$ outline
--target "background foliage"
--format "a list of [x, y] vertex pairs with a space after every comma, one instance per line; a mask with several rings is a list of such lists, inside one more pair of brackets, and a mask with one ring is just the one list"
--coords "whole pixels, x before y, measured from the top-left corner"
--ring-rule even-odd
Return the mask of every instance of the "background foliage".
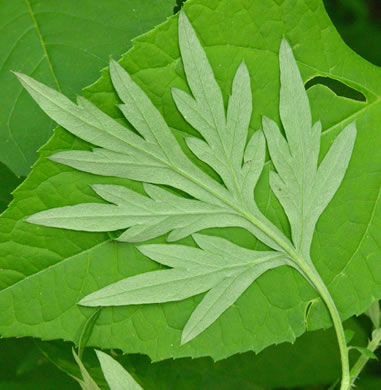
[[[0, 78], [3, 88], [2, 96], [5, 102], [0, 109], [0, 158], [3, 163], [0, 167], [0, 208], [4, 209], [11, 198], [10, 193], [21, 181], [17, 176], [27, 174], [37, 155], [36, 151], [50, 136], [53, 124], [35, 108], [9, 73], [10, 69], [30, 73], [35, 68], [39, 79], [53, 86], [57, 84], [69, 97], [80, 93], [80, 89], [97, 78], [97, 72], [106, 65], [108, 56], [112, 55], [116, 58], [129, 47], [131, 39], [166, 19], [181, 2], [168, 1], [158, 9], [141, 6], [145, 2], [109, 1], [110, 9], [105, 10], [105, 2], [99, 0], [88, 4], [84, 1], [68, 20], [76, 2], [49, 2], [49, 9], [43, 9], [45, 2], [36, 2], [36, 15], [41, 14], [22, 25], [20, 21], [30, 15], [34, 2], [0, 2], [0, 27], [8, 32], [0, 37], [0, 48], [12, 47], [10, 52], [2, 49], [0, 59]], [[297, 386], [307, 390], [309, 384], [326, 384], [337, 378], [339, 366], [332, 335], [320, 331], [308, 333], [297, 340], [294, 346], [288, 344], [269, 348], [256, 358], [251, 354], [244, 354], [215, 364], [209, 359], [167, 361], [151, 365], [145, 356], [131, 355], [120, 359], [147, 389], [175, 389], [179, 388], [226, 389], [236, 388], [251, 389], [288, 388]], [[68, 346], [62, 343], [38, 343], [38, 347], [30, 339], [2, 340], [0, 360], [0, 389], [76, 388], [76, 383], [56, 369], [50, 361], [65, 371], [75, 370], [72, 359], [67, 353]], [[327, 10], [338, 30], [347, 44], [365, 58], [377, 65], [381, 65], [381, 53], [379, 49], [381, 40], [380, 9], [377, 0], [325, 0]], [[368, 390], [379, 388], [381, 379], [377, 377], [377, 362], [368, 367], [358, 388]], [[352, 320], [349, 326], [355, 329], [359, 344], [365, 345], [369, 324], [366, 319]], [[28, 37], [28, 32], [15, 44], [14, 33], [23, 35], [29, 24], [36, 31], [36, 23], [40, 32]], [[12, 125], [18, 141], [12, 146], [3, 129]], [[39, 44], [40, 39], [45, 37], [52, 46], [52, 53], [46, 56]], [[32, 127], [25, 126], [25, 122], [13, 123], [8, 117], [11, 110], [14, 116], [27, 118]], [[99, 42], [99, 25], [105, 24], [113, 26], [111, 34], [103, 34]], [[50, 57], [63, 67], [53, 73], [49, 62]], [[88, 10], [92, 10], [91, 20], [82, 21], [81, 9], [85, 15]], [[89, 366], [97, 364], [89, 351], [86, 360]], [[67, 69], [74, 67], [80, 69], [70, 78]], [[30, 62], [24, 60], [26, 47], [30, 50]], [[18, 25], [9, 32], [14, 18]], [[67, 25], [75, 26], [69, 35]], [[50, 14], [57, 13], [57, 18], [46, 17]], [[95, 365], [94, 371], [101, 378], [99, 370]], [[277, 376], [273, 373], [281, 368]], [[75, 41], [78, 47], [71, 47]], [[96, 35], [97, 45], [93, 44]]]

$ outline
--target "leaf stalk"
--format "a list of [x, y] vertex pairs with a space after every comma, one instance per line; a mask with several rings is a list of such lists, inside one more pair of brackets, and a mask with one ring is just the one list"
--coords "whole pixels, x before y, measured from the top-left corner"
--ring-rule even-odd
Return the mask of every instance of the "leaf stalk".
[[[275, 234], [273, 235], [271, 231], [261, 224], [255, 218], [251, 218], [246, 215], [246, 218], [250, 219], [251, 222], [261, 228], [261, 230], [275, 241], [283, 249], [284, 249], [293, 261], [315, 289], [318, 293], [326, 305], [331, 317], [335, 330], [340, 353], [342, 372], [341, 386], [339, 390], [350, 390], [351, 384], [351, 376], [349, 362], [349, 352], [345, 337], [344, 329], [342, 323], [339, 313], [333, 299], [324, 282], [317, 271], [312, 264], [308, 262], [295, 251], [295, 249]], [[380, 330], [379, 337], [378, 344], [381, 340], [381, 332]]]
[[342, 374], [340, 390], [350, 390], [351, 386], [351, 376], [350, 372], [348, 348], [346, 341], [344, 330], [340, 316], [336, 306], [326, 286], [319, 275], [316, 270], [312, 269], [309, 265], [302, 269], [308, 277], [326, 305], [331, 317], [335, 330], [340, 353]]

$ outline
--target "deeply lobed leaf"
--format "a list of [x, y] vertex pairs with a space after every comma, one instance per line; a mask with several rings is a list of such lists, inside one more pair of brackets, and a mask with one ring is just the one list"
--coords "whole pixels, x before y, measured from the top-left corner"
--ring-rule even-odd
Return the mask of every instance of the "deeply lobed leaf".
[[[379, 294], [376, 282], [379, 274], [375, 262], [377, 251], [378, 180], [377, 167], [377, 107], [372, 92], [378, 96], [376, 85], [377, 71], [347, 51], [337, 35], [325, 28], [330, 26], [316, 0], [309, 3], [316, 11], [313, 16], [305, 15], [301, 6], [289, 7], [285, 1], [278, 9], [283, 24], [261, 13], [259, 3], [248, 9], [243, 9], [240, 1], [236, 2], [237, 10], [221, 1], [217, 13], [203, 6], [206, 16], [196, 17], [200, 1], [189, 2], [190, 15], [207, 48], [207, 54], [226, 97], [234, 71], [243, 57], [248, 65], [254, 88], [254, 113], [250, 131], [258, 127], [261, 112], [276, 120], [278, 86], [276, 54], [282, 34], [286, 35], [294, 45], [304, 81], [320, 74], [327, 74], [364, 91], [368, 102], [360, 103], [335, 96], [328, 88], [318, 84], [308, 91], [313, 108], [314, 122], [321, 117], [324, 130], [322, 137], [322, 158], [338, 132], [345, 124], [357, 117], [360, 130], [353, 159], [343, 187], [319, 222], [312, 250], [313, 258], [338, 303], [343, 318], [362, 311], [369, 306], [369, 299]], [[12, 270], [21, 270], [32, 276], [2, 292], [1, 299], [4, 315], [0, 330], [6, 335], [32, 334], [36, 336], [72, 338], [83, 319], [91, 310], [75, 307], [75, 303], [84, 295], [127, 276], [155, 269], [155, 265], [136, 253], [133, 245], [105, 244], [86, 251], [107, 238], [106, 234], [85, 234], [33, 226], [19, 221], [10, 234], [8, 228], [2, 228], [2, 239], [14, 241], [9, 244], [2, 243], [3, 261], [1, 274], [3, 287], [22, 278], [19, 274], [11, 275]], [[303, 309], [313, 295], [294, 273], [282, 268], [262, 278], [209, 330], [188, 345], [179, 348], [180, 330], [199, 299], [173, 304], [103, 309], [101, 319], [102, 325], [96, 327], [92, 343], [106, 347], [118, 345], [125, 351], [146, 352], [155, 359], [171, 356], [210, 354], [217, 358], [249, 348], [260, 349], [272, 342], [292, 340], [304, 330]], [[185, 88], [177, 53], [177, 45], [173, 45], [172, 38], [176, 25], [177, 18], [160, 31], [142, 39], [142, 43], [122, 63], [165, 115], [171, 127], [191, 132], [176, 113], [168, 92], [168, 85]], [[26, 186], [18, 191], [17, 201], [5, 218], [12, 223], [23, 216], [51, 207], [87, 202], [99, 201], [87, 186], [98, 182], [123, 185], [139, 191], [139, 186], [127, 180], [98, 177], [75, 171], [47, 161], [43, 158]], [[261, 210], [284, 231], [288, 231], [287, 223], [274, 196], [267, 189], [268, 165], [255, 195]], [[116, 99], [105, 76], [90, 92], [91, 100], [113, 117], [121, 117], [112, 106]], [[44, 156], [58, 150], [89, 149], [88, 145], [60, 130], [44, 152]], [[248, 247], [255, 248], [257, 244], [247, 233], [233, 229], [214, 230], [213, 234], [228, 237]], [[242, 41], [229, 24], [228, 8], [235, 16], [237, 12], [248, 22], [243, 29], [251, 39]], [[317, 314], [322, 313], [319, 300], [314, 300], [307, 320], [311, 327], [329, 326], [327, 318]], [[42, 278], [47, 284], [52, 277], [56, 282], [49, 288], [57, 294], [37, 297]], [[265, 23], [272, 23], [273, 36], [263, 40], [257, 33]], [[312, 27], [307, 33], [303, 28], [304, 23], [294, 26], [291, 20], [299, 20], [302, 14]], [[32, 319], [22, 307], [35, 308], [35, 312], [41, 312], [41, 317]], [[327, 40], [320, 46], [320, 37], [315, 34], [320, 28], [327, 32]], [[55, 304], [55, 296], [65, 298], [65, 304], [61, 311]], [[65, 278], [75, 266], [76, 279]], [[210, 27], [225, 34], [207, 35]], [[335, 67], [325, 66], [327, 57]], [[148, 323], [156, 323], [155, 328], [147, 329]], [[181, 133], [174, 129], [177, 138], [181, 139]], [[368, 274], [372, 269], [375, 280]], [[360, 177], [362, 186], [356, 186]], [[275, 7], [265, 2], [263, 6]], [[53, 266], [41, 273], [49, 265]]]
[[[186, 75], [193, 97], [175, 89], [173, 97], [185, 119], [198, 130], [205, 140], [192, 139], [187, 143], [195, 155], [215, 169], [225, 184], [225, 188], [203, 173], [185, 155], [162, 116], [142, 90], [121, 66], [112, 60], [110, 66], [111, 79], [123, 103], [119, 106], [128, 121], [139, 133], [141, 138], [117, 123], [85, 100], [80, 98], [77, 106], [61, 95], [24, 76], [19, 76], [24, 85], [47, 113], [76, 134], [104, 148], [90, 152], [64, 152], [52, 158], [82, 170], [97, 173], [109, 158], [108, 171], [112, 176], [121, 175], [151, 183], [166, 184], [186, 192], [197, 199], [185, 199], [153, 185], [145, 184], [146, 197], [125, 188], [116, 186], [94, 186], [94, 190], [105, 200], [114, 204], [83, 204], [44, 211], [29, 217], [28, 222], [49, 226], [88, 231], [113, 231], [125, 228], [130, 228], [119, 237], [120, 241], [144, 241], [170, 232], [168, 240], [177, 240], [206, 228], [234, 226], [243, 227], [275, 250], [269, 254], [265, 252], [256, 253], [260, 260], [245, 264], [238, 262], [210, 267], [201, 256], [200, 267], [177, 267], [175, 262], [172, 269], [143, 274], [115, 283], [96, 292], [81, 300], [80, 304], [90, 306], [112, 306], [155, 303], [183, 300], [189, 297], [209, 291], [190, 318], [183, 332], [182, 343], [191, 340], [213, 323], [257, 278], [269, 269], [285, 265], [293, 266], [319, 291], [320, 278], [309, 259], [310, 246], [316, 221], [341, 183], [351, 155], [356, 134], [355, 127], [350, 125], [336, 140], [321, 165], [317, 168], [321, 129], [320, 123], [312, 127], [309, 103], [297, 65], [287, 41], [283, 40], [279, 52], [281, 74], [280, 113], [287, 139], [283, 138], [276, 123], [265, 118], [263, 124], [271, 155], [278, 173], [272, 172], [270, 184], [288, 216], [291, 227], [293, 245], [259, 210], [254, 199], [254, 188], [263, 169], [265, 143], [261, 132], [255, 132], [245, 148], [251, 113], [251, 94], [249, 73], [243, 62], [237, 69], [226, 118], [222, 95], [204, 51], [185, 13], [181, 11], [179, 19], [179, 42]], [[218, 245], [229, 248], [231, 244], [221, 240]], [[170, 175], [157, 174], [156, 168]], [[233, 257], [237, 247], [228, 254]], [[245, 253], [250, 259], [254, 255]]]

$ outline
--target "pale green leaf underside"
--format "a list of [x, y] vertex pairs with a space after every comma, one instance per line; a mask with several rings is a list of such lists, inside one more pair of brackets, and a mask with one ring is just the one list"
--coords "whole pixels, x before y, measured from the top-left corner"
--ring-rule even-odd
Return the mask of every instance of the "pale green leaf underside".
[[[308, 98], [290, 46], [284, 38], [279, 53], [281, 76], [280, 113], [285, 130], [287, 142], [274, 121], [265, 118], [263, 126], [277, 173], [272, 172], [270, 184], [288, 216], [292, 233], [293, 245], [259, 210], [254, 199], [254, 189], [264, 166], [265, 154], [265, 142], [261, 131], [255, 132], [246, 143], [251, 115], [252, 99], [249, 71], [243, 61], [235, 74], [226, 116], [221, 92], [205, 53], [185, 13], [181, 12], [179, 18], [179, 44], [185, 72], [193, 97], [180, 90], [173, 90], [174, 100], [183, 117], [198, 131], [205, 141], [192, 138], [187, 143], [191, 151], [219, 174], [225, 186], [213, 180], [192, 163], [184, 153], [161, 114], [143, 91], [123, 68], [113, 60], [110, 65], [111, 79], [123, 103], [118, 107], [141, 136], [134, 133], [103, 113], [84, 99], [79, 99], [77, 106], [60, 94], [23, 75], [17, 75], [23, 84], [49, 116], [75, 134], [103, 148], [88, 152], [62, 152], [51, 159], [91, 173], [106, 174], [100, 170], [105, 167], [110, 176], [121, 176], [150, 183], [165, 184], [188, 193], [196, 199], [185, 199], [151, 184], [145, 184], [146, 197], [123, 187], [99, 185], [92, 187], [101, 198], [114, 204], [83, 204], [44, 211], [29, 217], [28, 222], [42, 225], [83, 231], [102, 232], [130, 228], [119, 237], [119, 241], [139, 242], [148, 240], [170, 232], [168, 240], [175, 241], [206, 228], [234, 226], [244, 228], [276, 251], [268, 253], [255, 253], [259, 260], [245, 264], [245, 260], [212, 266], [194, 249], [190, 249], [200, 265], [192, 267], [193, 256], [182, 255], [191, 265], [181, 266], [172, 260], [187, 251], [184, 247], [162, 248], [161, 253], [171, 255], [172, 263], [164, 260], [172, 269], [143, 274], [115, 283], [92, 294], [79, 302], [86, 306], [112, 306], [160, 303], [181, 300], [209, 291], [191, 316], [184, 329], [182, 343], [190, 341], [214, 322], [260, 276], [268, 270], [283, 265], [292, 265], [314, 286], [314, 281], [306, 272], [303, 262], [310, 264], [310, 245], [317, 220], [337, 190], [348, 166], [356, 135], [355, 125], [350, 125], [337, 138], [318, 169], [321, 128], [320, 124], [313, 126]], [[210, 244], [204, 239], [209, 256], [217, 255], [210, 251], [210, 245], [223, 248], [232, 245], [223, 240]], [[147, 256], [160, 263], [154, 254]], [[232, 257], [237, 248], [233, 248], [228, 255]]]
[[128, 372], [116, 361], [107, 354], [101, 351], [96, 350], [96, 354], [101, 365], [102, 370], [107, 382], [110, 387], [110, 390], [142, 390], [142, 388]]
[[280, 51], [281, 86], [280, 93], [280, 115], [287, 139], [283, 137], [276, 122], [265, 117], [263, 121], [263, 129], [266, 136], [271, 158], [278, 173], [271, 173], [270, 186], [282, 205], [290, 222], [293, 242], [298, 251], [308, 258], [316, 222], [336, 192], [345, 174], [352, 152], [356, 136], [356, 128], [354, 122], [345, 128], [336, 139], [318, 169], [318, 160], [320, 149], [321, 126], [320, 122], [312, 123], [311, 111], [306, 92], [291, 49], [287, 41], [282, 40]]
[[[311, 0], [295, 5], [288, 1], [277, 4], [269, 0], [253, 2], [248, 9], [242, 0], [227, 1], [189, 0], [185, 8], [201, 40], [222, 91], [226, 109], [235, 74], [243, 59], [249, 71], [253, 96], [253, 112], [248, 135], [261, 126], [261, 116], [265, 115], [278, 123], [279, 75], [278, 51], [282, 36], [286, 36], [292, 46], [305, 82], [317, 76], [332, 77], [362, 92], [368, 101], [361, 102], [337, 96], [328, 87], [318, 84], [308, 90], [313, 124], [321, 118], [322, 128], [320, 162], [343, 127], [356, 120], [358, 132], [354, 153], [342, 185], [317, 224], [312, 245], [312, 257], [338, 306], [343, 319], [368, 309], [373, 299], [381, 297], [381, 275], [378, 265], [380, 241], [379, 215], [380, 143], [379, 112], [381, 92], [379, 87], [380, 71], [352, 53], [343, 43], [330, 22], [319, 0]], [[16, 192], [13, 204], [0, 220], [1, 310], [0, 331], [3, 336], [28, 336], [77, 340], [79, 329], [94, 309], [76, 305], [84, 296], [127, 277], [159, 269], [158, 265], [139, 253], [132, 244], [110, 242], [107, 234], [54, 229], [25, 223], [24, 218], [43, 210], [84, 203], [104, 202], [90, 187], [94, 185], [120, 185], [148, 197], [137, 183], [123, 178], [88, 174], [48, 160], [54, 153], [72, 150], [91, 151], [91, 146], [59, 128], [52, 140], [41, 151], [42, 157], [25, 184]], [[310, 328], [329, 327], [329, 321], [320, 302], [305, 282], [288, 267], [281, 267], [263, 275], [209, 328], [192, 341], [180, 347], [182, 329], [202, 297], [164, 304], [123, 306], [104, 308], [89, 343], [100, 348], [121, 348], [124, 352], [145, 353], [155, 360], [173, 357], [210, 355], [217, 359], [250, 349], [258, 351], [270, 344], [293, 340], [305, 331], [304, 310], [313, 301], [307, 320]], [[177, 16], [158, 29], [138, 39], [134, 48], [122, 59], [121, 64], [164, 116], [188, 156], [192, 158], [182, 138], [186, 133], [199, 138], [196, 131], [186, 124], [176, 108], [170, 93], [172, 87], [188, 92], [177, 48]], [[268, 186], [268, 176], [271, 166], [267, 164], [256, 188], [255, 198], [262, 213], [289, 236], [287, 221], [278, 202]], [[125, 123], [115, 105], [118, 101], [106, 70], [101, 80], [84, 93], [86, 98], [120, 123]], [[264, 247], [240, 228], [212, 229], [208, 234], [224, 237], [248, 248], [259, 250]], [[186, 239], [181, 244], [192, 245], [192, 240]], [[271, 34], [262, 34], [271, 25]], [[295, 25], [294, 20], [304, 20]]]
[[230, 307], [251, 284], [266, 271], [284, 265], [292, 265], [291, 261], [282, 254], [274, 251], [255, 251], [242, 248], [221, 238], [198, 235], [193, 236], [200, 249], [179, 245], [169, 245], [165, 244], [141, 246], [137, 248], [146, 256], [157, 262], [173, 268], [166, 270], [161, 270], [142, 274], [128, 278], [97, 291], [82, 299], [79, 303], [86, 306], [117, 306], [135, 304], [157, 303], [182, 300], [200, 294], [209, 290], [190, 318], [183, 332], [182, 343], [189, 341], [210, 326], [224, 311]]
[[[142, 390], [142, 388], [135, 380], [119, 363], [104, 352], [96, 350], [95, 351], [105, 378], [111, 390]], [[82, 379], [79, 379], [73, 376], [77, 381], [83, 390], [100, 390], [97, 384], [91, 376], [81, 360], [73, 349], [72, 353], [76, 362], [80, 369]]]
[[99, 388], [95, 381], [92, 378], [88, 372], [86, 368], [82, 362], [79, 358], [74, 349], [73, 349], [72, 353], [73, 353], [74, 358], [80, 369], [81, 374], [82, 376], [82, 380], [79, 379], [75, 377], [72, 377], [77, 380], [82, 389], [83, 390], [99, 390]]

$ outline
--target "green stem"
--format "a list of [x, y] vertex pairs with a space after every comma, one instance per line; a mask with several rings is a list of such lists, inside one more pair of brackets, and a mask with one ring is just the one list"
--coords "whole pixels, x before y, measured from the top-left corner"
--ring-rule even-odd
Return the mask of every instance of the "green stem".
[[342, 374], [340, 390], [350, 390], [351, 384], [351, 379], [349, 361], [348, 350], [344, 330], [341, 319], [335, 304], [328, 290], [317, 271], [310, 266], [305, 267], [305, 260], [302, 265], [299, 259], [298, 263], [317, 291], [326, 305], [330, 314], [335, 329], [340, 353], [342, 372]]
[[286, 242], [272, 233], [267, 227], [262, 225], [253, 215], [249, 217], [245, 215], [245, 217], [255, 225], [259, 227], [262, 231], [275, 241], [279, 246], [283, 248], [293, 261], [298, 265], [299, 269], [315, 288], [326, 305], [331, 317], [335, 329], [340, 353], [341, 360], [342, 374], [340, 390], [350, 390], [351, 385], [351, 381], [348, 349], [343, 328], [341, 319], [335, 304], [326, 286], [312, 263], [307, 261], [302, 257]]
[[[369, 357], [363, 354], [361, 354], [361, 355], [353, 367], [350, 373], [351, 377], [351, 385], [353, 386], [356, 380], [363, 369], [367, 363], [369, 359]], [[379, 328], [374, 331], [372, 335], [372, 338], [368, 344], [367, 349], [373, 352], [377, 349], [381, 342], [381, 328]]]

